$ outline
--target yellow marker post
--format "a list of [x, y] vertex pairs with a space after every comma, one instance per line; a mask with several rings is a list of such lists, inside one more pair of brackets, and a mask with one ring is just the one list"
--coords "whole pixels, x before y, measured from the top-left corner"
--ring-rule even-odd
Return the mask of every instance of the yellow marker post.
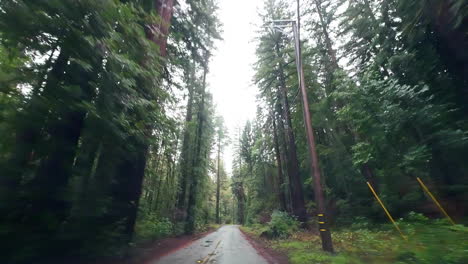
[[401, 230], [398, 226], [393, 218], [380, 199], [370, 183], [368, 181], [367, 184], [373, 194], [378, 202], [381, 206], [387, 215], [390, 220], [398, 231], [404, 240], [407, 240], [407, 237], [403, 235], [402, 231]]
[[437, 200], [432, 194], [423, 182], [418, 176], [417, 178], [416, 178], [419, 183], [423, 189], [431, 198], [441, 211], [454, 226], [455, 224], [455, 223], [452, 219], [448, 214]]

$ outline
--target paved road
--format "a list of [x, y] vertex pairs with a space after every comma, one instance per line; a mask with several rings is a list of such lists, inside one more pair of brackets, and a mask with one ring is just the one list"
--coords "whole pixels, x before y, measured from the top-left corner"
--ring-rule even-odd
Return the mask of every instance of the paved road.
[[268, 263], [263, 257], [259, 255], [249, 242], [244, 238], [237, 225], [228, 225], [222, 227], [216, 231], [196, 241], [188, 246], [162, 258], [152, 264], [185, 264], [198, 263], [237, 264], [266, 264]]

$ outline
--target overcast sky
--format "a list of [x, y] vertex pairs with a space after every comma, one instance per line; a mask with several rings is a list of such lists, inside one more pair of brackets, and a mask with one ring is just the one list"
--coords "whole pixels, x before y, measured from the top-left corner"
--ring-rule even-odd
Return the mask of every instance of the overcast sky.
[[[223, 25], [223, 40], [217, 43], [217, 50], [214, 54], [210, 67], [210, 72], [207, 78], [217, 109], [217, 113], [223, 116], [227, 128], [231, 137], [237, 132], [238, 128], [243, 126], [246, 121], [255, 117], [256, 109], [255, 96], [257, 92], [256, 88], [253, 84], [253, 64], [255, 61], [255, 45], [252, 41], [254, 37], [258, 18], [257, 11], [261, 6], [264, 0], [219, 0], [219, 18]], [[224, 156], [227, 172], [231, 171], [233, 156], [233, 144], [231, 144], [224, 150]]]

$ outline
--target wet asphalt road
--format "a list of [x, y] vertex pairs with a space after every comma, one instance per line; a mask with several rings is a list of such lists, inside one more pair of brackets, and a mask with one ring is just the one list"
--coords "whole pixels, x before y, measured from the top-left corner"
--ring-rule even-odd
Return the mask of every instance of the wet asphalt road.
[[244, 237], [237, 226], [233, 225], [228, 225], [222, 227], [216, 231], [204, 237], [197, 240], [188, 246], [161, 258], [152, 264], [194, 264], [198, 263], [237, 264], [266, 264], [268, 263], [263, 257], [259, 255], [249, 242]]

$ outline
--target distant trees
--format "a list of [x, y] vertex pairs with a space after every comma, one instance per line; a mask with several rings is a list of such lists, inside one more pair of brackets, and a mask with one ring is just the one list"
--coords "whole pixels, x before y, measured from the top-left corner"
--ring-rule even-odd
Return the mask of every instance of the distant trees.
[[220, 206], [221, 200], [221, 190], [226, 177], [223, 164], [222, 163], [221, 155], [223, 151], [223, 147], [228, 143], [228, 139], [227, 130], [224, 125], [224, 121], [222, 117], [218, 116], [215, 120], [215, 137], [217, 151], [216, 164], [216, 213], [215, 211], [216, 219], [216, 223], [221, 224], [221, 210]]

